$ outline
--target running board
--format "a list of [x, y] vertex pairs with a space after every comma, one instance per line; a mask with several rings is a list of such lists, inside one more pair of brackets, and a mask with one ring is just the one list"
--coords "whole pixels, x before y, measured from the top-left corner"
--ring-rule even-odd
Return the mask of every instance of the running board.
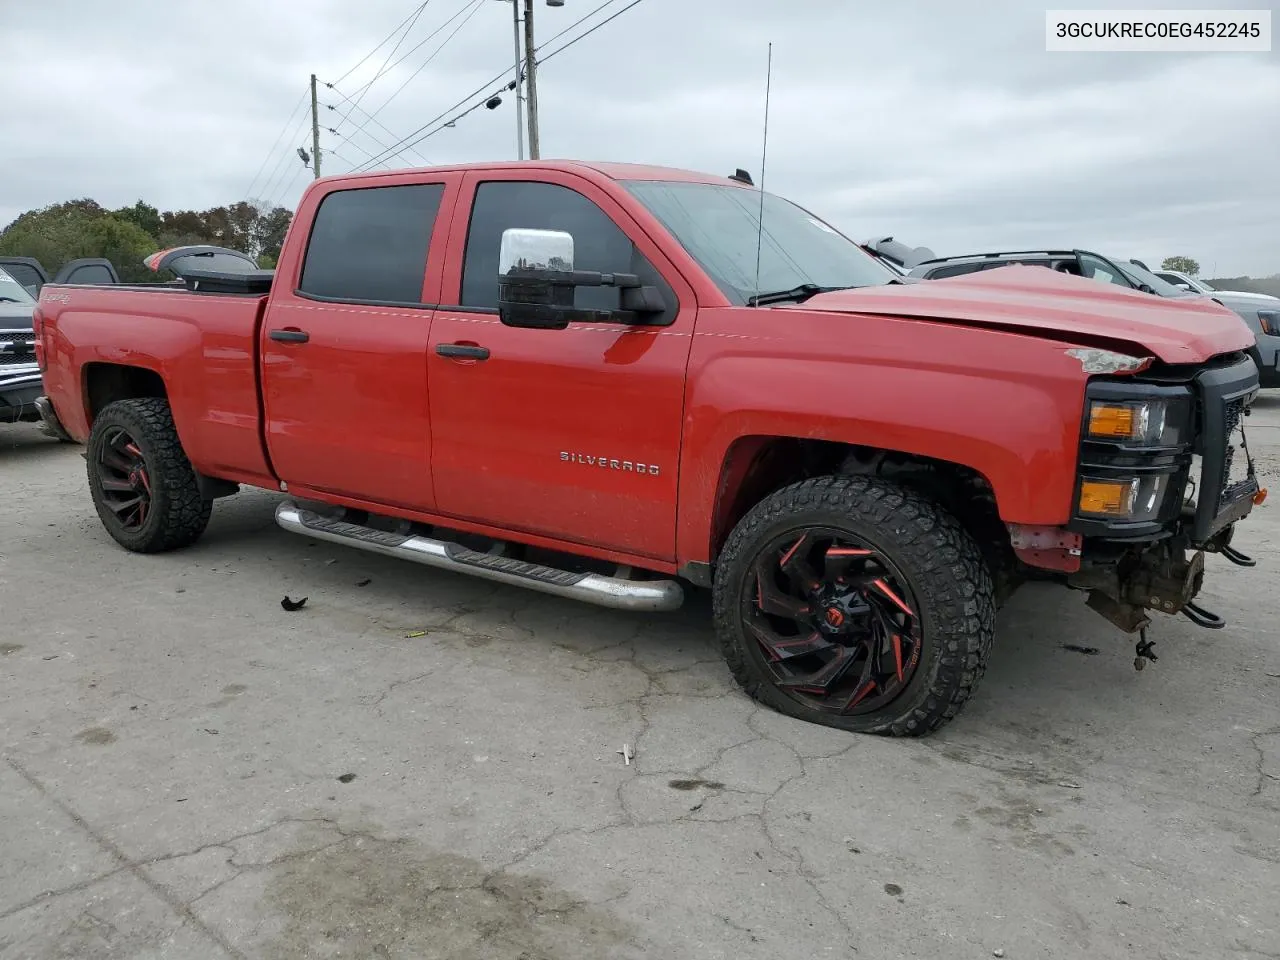
[[275, 514], [277, 524], [288, 531], [377, 553], [610, 608], [634, 611], [671, 611], [680, 607], [684, 597], [683, 587], [675, 580], [639, 581], [590, 573], [579, 573], [469, 549], [458, 544], [416, 535], [388, 532], [325, 517], [286, 501], [277, 507]]

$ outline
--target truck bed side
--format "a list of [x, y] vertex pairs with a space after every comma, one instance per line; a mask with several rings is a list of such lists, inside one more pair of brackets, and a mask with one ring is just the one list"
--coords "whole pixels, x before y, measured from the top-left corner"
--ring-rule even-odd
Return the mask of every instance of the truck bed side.
[[130, 286], [104, 287], [48, 285], [42, 290], [40, 306], [46, 392], [68, 432], [79, 441], [87, 439], [95, 412], [114, 400], [149, 394], [159, 383], [169, 400], [182, 443], [196, 469], [209, 476], [268, 487], [276, 485], [262, 443], [258, 372], [258, 333], [268, 297], [193, 293], [181, 288]]

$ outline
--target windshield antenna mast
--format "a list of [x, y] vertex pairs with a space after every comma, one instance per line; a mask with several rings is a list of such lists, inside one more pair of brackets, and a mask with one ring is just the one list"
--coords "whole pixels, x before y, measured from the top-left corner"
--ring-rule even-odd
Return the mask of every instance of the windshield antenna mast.
[[767, 159], [768, 122], [771, 87], [772, 52], [772, 42], [768, 46], [768, 56], [766, 76], [766, 90], [764, 110], [764, 120], [762, 144], [762, 160], [760, 174], [760, 199], [758, 221], [757, 254], [755, 287], [758, 296], [760, 292], [760, 278], [763, 229], [764, 194], [765, 182], [765, 170]]

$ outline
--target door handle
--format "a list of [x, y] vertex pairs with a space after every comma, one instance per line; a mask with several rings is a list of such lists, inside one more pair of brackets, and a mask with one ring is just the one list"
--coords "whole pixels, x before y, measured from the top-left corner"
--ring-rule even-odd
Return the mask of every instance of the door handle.
[[307, 332], [294, 328], [280, 329], [269, 331], [269, 338], [275, 341], [284, 342], [306, 343], [309, 339], [309, 335]]
[[490, 353], [488, 348], [474, 344], [462, 343], [446, 343], [436, 345], [436, 353], [440, 356], [457, 359], [484, 360], [489, 359]]

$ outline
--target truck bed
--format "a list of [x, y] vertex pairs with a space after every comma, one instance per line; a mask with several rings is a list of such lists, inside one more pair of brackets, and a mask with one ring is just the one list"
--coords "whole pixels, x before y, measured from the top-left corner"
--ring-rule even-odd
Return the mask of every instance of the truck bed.
[[138, 375], [125, 368], [138, 368], [155, 373], [165, 382], [179, 434], [197, 470], [242, 482], [274, 486], [260, 432], [258, 337], [267, 296], [193, 291], [177, 285], [123, 285], [103, 286], [47, 285], [43, 290], [39, 307], [51, 354], [59, 355], [56, 362], [47, 362], [45, 389], [73, 438], [86, 440], [98, 385], [111, 383], [113, 377]]

